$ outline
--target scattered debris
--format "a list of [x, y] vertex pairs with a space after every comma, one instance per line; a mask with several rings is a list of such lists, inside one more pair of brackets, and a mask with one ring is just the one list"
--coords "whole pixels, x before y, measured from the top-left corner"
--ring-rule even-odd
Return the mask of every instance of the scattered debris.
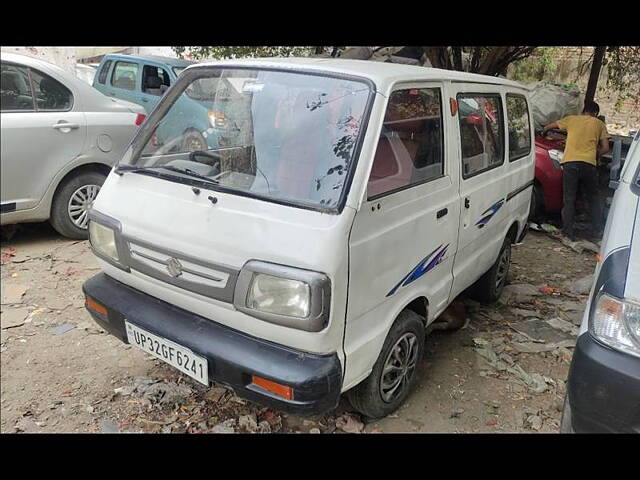
[[16, 249], [13, 247], [9, 247], [9, 248], [2, 250], [0, 254], [0, 265], [4, 265], [10, 262], [12, 257], [14, 257], [16, 253]]
[[1, 312], [0, 317], [0, 325], [3, 330], [13, 328], [19, 327], [25, 324], [25, 321], [28, 315], [28, 308], [24, 307], [20, 308], [6, 308]]
[[22, 303], [22, 297], [28, 289], [28, 287], [24, 285], [18, 284], [8, 283], [8, 285], [4, 281], [2, 287], [1, 304], [4, 305]]
[[118, 433], [120, 432], [120, 428], [117, 423], [109, 419], [105, 419], [107, 420], [102, 420], [100, 423], [101, 432], [104, 433]]
[[527, 419], [528, 425], [529, 423], [530, 428], [537, 431], [541, 429], [543, 424], [542, 419], [539, 415], [530, 415]]
[[[258, 425], [257, 420], [255, 414], [250, 414], [248, 415], [241, 415], [238, 420], [238, 427], [243, 430], [249, 433], [255, 433], [258, 429]], [[267, 423], [268, 426], [268, 422]]]
[[220, 423], [211, 428], [211, 433], [224, 433], [222, 434], [231, 433], [235, 433], [235, 429], [236, 421], [235, 419], [229, 419]]
[[593, 274], [590, 274], [577, 280], [570, 283], [569, 286], [570, 291], [576, 294], [585, 295], [589, 293], [593, 282]]
[[564, 347], [575, 347], [575, 340], [562, 340], [562, 341], [550, 343], [538, 343], [530, 342], [526, 343], [518, 342], [512, 342], [511, 344], [513, 348], [519, 352], [524, 353], [538, 353], [556, 350], [556, 349]]
[[506, 371], [522, 381], [535, 393], [543, 393], [548, 387], [544, 379], [541, 375], [536, 373], [530, 374], [526, 372], [518, 365], [510, 366], [498, 358], [495, 352], [490, 347], [483, 347], [481, 348], [475, 348], [476, 352], [482, 356], [489, 364], [499, 372]]
[[345, 413], [336, 419], [336, 427], [348, 433], [361, 433], [364, 429], [364, 424], [357, 419], [353, 414]]
[[452, 411], [450, 415], [450, 418], [459, 418], [465, 411], [465, 409], [463, 408], [457, 408]]
[[65, 323], [61, 325], [50, 330], [48, 332], [54, 335], [58, 335], [63, 334], [75, 328], [75, 325], [69, 323]]
[[558, 329], [571, 335], [576, 336], [578, 335], [579, 329], [571, 323], [566, 321], [559, 318], [553, 318], [546, 320], [546, 323], [554, 328]]

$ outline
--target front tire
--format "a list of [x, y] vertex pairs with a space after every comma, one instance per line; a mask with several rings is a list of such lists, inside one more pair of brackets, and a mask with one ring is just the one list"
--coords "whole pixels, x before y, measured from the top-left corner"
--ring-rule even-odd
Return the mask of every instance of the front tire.
[[93, 171], [86, 171], [69, 178], [60, 186], [53, 199], [50, 222], [54, 229], [63, 236], [74, 239], [88, 239], [88, 212], [96, 198], [106, 178], [104, 174]]
[[417, 376], [416, 372], [424, 354], [425, 332], [421, 317], [413, 311], [405, 310], [399, 314], [384, 342], [382, 350], [369, 377], [348, 392], [347, 396], [354, 409], [370, 419], [382, 418], [394, 412], [406, 399], [413, 387]]
[[492, 267], [481, 277], [476, 282], [471, 289], [471, 296], [477, 300], [484, 303], [492, 303], [497, 301], [501, 295], [506, 282], [510, 264], [511, 254], [511, 239], [508, 235], [504, 241], [500, 251], [496, 260]]

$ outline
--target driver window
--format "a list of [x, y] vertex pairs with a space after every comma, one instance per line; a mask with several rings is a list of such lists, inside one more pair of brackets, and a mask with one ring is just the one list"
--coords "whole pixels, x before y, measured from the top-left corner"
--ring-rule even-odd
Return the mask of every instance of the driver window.
[[113, 70], [111, 81], [113, 87], [129, 90], [136, 90], [136, 81], [138, 74], [139, 65], [137, 63], [121, 61], [117, 61]]
[[34, 111], [33, 99], [27, 69], [13, 65], [3, 63], [1, 67], [1, 84], [0, 88], [1, 96], [1, 110], [4, 111]]
[[50, 110], [59, 111], [63, 111], [70, 110], [73, 104], [73, 97], [71, 91], [59, 82], [47, 75], [31, 68], [31, 76], [33, 83], [35, 97], [38, 111], [46, 111]]

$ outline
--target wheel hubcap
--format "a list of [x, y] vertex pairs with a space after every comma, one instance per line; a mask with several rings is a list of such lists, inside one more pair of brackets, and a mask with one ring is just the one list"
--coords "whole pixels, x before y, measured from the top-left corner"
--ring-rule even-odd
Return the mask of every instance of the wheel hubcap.
[[383, 369], [380, 385], [380, 393], [383, 400], [388, 403], [392, 402], [400, 396], [407, 390], [415, 372], [418, 353], [417, 336], [412, 333], [405, 333], [395, 344], [386, 358]]
[[77, 189], [72, 195], [68, 204], [68, 214], [74, 225], [82, 229], [86, 229], [88, 225], [88, 211], [91, 207], [100, 190], [100, 186], [96, 185], [86, 185]]
[[499, 290], [506, 279], [510, 261], [510, 251], [507, 247], [502, 253], [499, 262], [496, 275], [496, 281], [495, 285], [497, 290]]

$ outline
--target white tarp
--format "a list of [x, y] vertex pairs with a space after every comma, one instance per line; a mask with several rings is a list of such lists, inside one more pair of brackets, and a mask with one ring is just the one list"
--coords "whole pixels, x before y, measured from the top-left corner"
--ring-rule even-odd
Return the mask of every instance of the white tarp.
[[532, 114], [536, 130], [540, 130], [545, 126], [562, 118], [568, 115], [572, 115], [581, 113], [583, 107], [584, 99], [577, 88], [572, 89], [552, 84], [542, 82], [535, 85], [530, 92], [530, 101]]

